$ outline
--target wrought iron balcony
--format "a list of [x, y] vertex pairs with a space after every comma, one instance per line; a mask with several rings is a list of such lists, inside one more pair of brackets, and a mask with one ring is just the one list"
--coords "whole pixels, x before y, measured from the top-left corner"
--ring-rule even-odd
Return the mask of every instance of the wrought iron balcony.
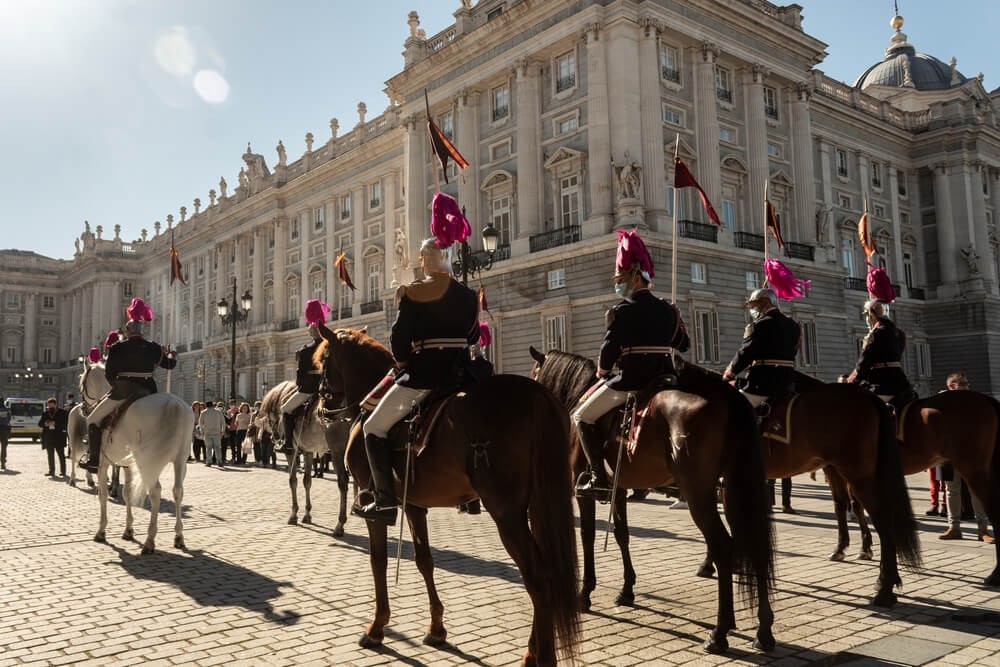
[[663, 79], [677, 83], [681, 82], [680, 81], [680, 72], [676, 69], [664, 66], [661, 69], [661, 75]]
[[360, 311], [362, 315], [382, 311], [382, 301], [378, 301], [373, 301], [365, 302], [360, 305]]
[[704, 224], [688, 220], [680, 220], [678, 223], [679, 237], [686, 238], [714, 243], [718, 243], [718, 227], [715, 225]]
[[579, 225], [571, 225], [529, 237], [529, 252], [536, 252], [580, 241], [581, 235], [581, 229]]
[[558, 78], [556, 85], [556, 91], [560, 92], [574, 87], [576, 83], [576, 78], [575, 74], [570, 74], [566, 76]]
[[188, 344], [182, 343], [175, 346], [175, 350], [178, 354], [179, 353], [187, 352], [188, 348]]
[[892, 284], [892, 287], [897, 298], [902, 296], [902, 289], [901, 285], [896, 284]]
[[914, 287], [908, 287], [907, 291], [909, 298], [920, 300], [926, 300], [926, 293], [924, 288]]
[[279, 331], [286, 331], [294, 329], [298, 326], [298, 321], [297, 317], [292, 319], [287, 319], [281, 322], [279, 326]]
[[716, 90], [716, 97], [720, 100], [727, 103], [732, 103], [733, 99], [732, 92], [729, 88], [717, 87]]
[[203, 349], [203, 342], [200, 340], [196, 341], [192, 341], [190, 344], [190, 351], [195, 351]]
[[346, 319], [352, 317], [352, 306], [343, 306], [339, 311], [339, 319]]
[[867, 288], [866, 282], [864, 278], [858, 278], [847, 276], [844, 280], [844, 287], [848, 290], [866, 292]]
[[815, 247], [809, 245], [791, 242], [787, 242], [785, 245], [788, 257], [812, 261], [814, 260]]
[[738, 248], [748, 249], [762, 252], [764, 245], [764, 239], [763, 235], [759, 235], [746, 232], [736, 232], [734, 235], [734, 245]]

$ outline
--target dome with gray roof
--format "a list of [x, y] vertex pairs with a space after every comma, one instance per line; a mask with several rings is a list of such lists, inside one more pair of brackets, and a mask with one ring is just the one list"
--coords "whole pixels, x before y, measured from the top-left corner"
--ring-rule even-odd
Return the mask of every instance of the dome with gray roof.
[[896, 31], [886, 52], [884, 60], [871, 66], [857, 79], [854, 86], [863, 90], [871, 86], [878, 86], [890, 88], [910, 88], [921, 91], [944, 90], [964, 84], [968, 79], [956, 70], [956, 59], [952, 59], [950, 65], [943, 62], [932, 56], [916, 52], [915, 48], [907, 42], [907, 36], [901, 31], [903, 17], [896, 15], [890, 24]]

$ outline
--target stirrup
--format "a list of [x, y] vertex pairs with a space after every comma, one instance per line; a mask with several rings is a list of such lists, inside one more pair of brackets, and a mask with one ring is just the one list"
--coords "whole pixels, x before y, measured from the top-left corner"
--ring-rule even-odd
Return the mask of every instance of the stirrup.
[[351, 514], [367, 520], [380, 522], [390, 526], [394, 526], [396, 522], [398, 511], [398, 503], [390, 506], [383, 507], [378, 505], [377, 501], [374, 501], [362, 506], [356, 502], [352, 505]]

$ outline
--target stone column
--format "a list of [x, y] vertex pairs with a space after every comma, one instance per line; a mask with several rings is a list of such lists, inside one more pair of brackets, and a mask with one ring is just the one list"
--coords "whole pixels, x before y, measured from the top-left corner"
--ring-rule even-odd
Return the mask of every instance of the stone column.
[[97, 344], [93, 334], [94, 330], [93, 322], [94, 312], [94, 300], [92, 294], [92, 290], [90, 285], [83, 285], [78, 292], [78, 298], [80, 302], [79, 317], [78, 322], [80, 322], [81, 349], [89, 349], [90, 346]]
[[[795, 225], [798, 231], [796, 238], [807, 244], [815, 244], [817, 240], [815, 219], [816, 211], [815, 181], [811, 121], [809, 106], [810, 92], [808, 84], [800, 82], [795, 89], [795, 98], [791, 105], [790, 119], [792, 124], [791, 133], [792, 138], [791, 157], [793, 164]], [[833, 203], [828, 200], [827, 204]]]
[[[352, 278], [357, 290], [354, 295], [352, 306], [352, 316], [359, 316], [361, 304], [367, 302], [367, 273], [363, 258], [363, 253], [365, 249], [365, 226], [362, 215], [354, 216], [352, 250], [348, 253], [353, 262], [348, 265], [350, 269]], [[361, 192], [361, 198], [363, 210], [367, 210], [368, 202], [368, 187], [366, 183]]]
[[[905, 278], [903, 260], [903, 249], [898, 190], [898, 176], [897, 171], [890, 163], [885, 163], [883, 167], [888, 173], [888, 182], [890, 205], [891, 225], [893, 241], [892, 255], [895, 274], [890, 276], [896, 284], [905, 285]], [[913, 258], [914, 263], [917, 258]]]
[[288, 221], [287, 216], [282, 212], [276, 216], [272, 222], [275, 236], [275, 243], [273, 259], [273, 284], [274, 322], [280, 322], [286, 318], [287, 306], [286, 284], [285, 280], [286, 272]]
[[250, 324], [257, 325], [265, 322], [264, 291], [263, 287], [265, 262], [264, 257], [266, 250], [267, 237], [266, 230], [260, 226], [256, 226], [251, 233], [251, 241], [254, 253], [252, 262], [253, 270], [253, 275], [251, 288], [254, 304], [250, 317]]
[[590, 209], [583, 233], [584, 237], [603, 235], [610, 230], [612, 219], [612, 200], [611, 137], [610, 132], [606, 50], [601, 23], [593, 23], [586, 26], [585, 33], [588, 83], [587, 98], [587, 121], [588, 163]]
[[[479, 236], [475, 231], [487, 225], [481, 214], [479, 183], [479, 103], [480, 95], [478, 91], [463, 90], [456, 96], [457, 146], [470, 165], [465, 169], [465, 177], [458, 180], [458, 202], [467, 209], [467, 216], [473, 227], [473, 237]], [[391, 248], [395, 239], [395, 229], [386, 222], [386, 250], [388, 275], [391, 275], [392, 261], [392, 253]], [[469, 243], [477, 242], [473, 238]]]
[[749, 170], [749, 216], [752, 233], [762, 233], [767, 243], [767, 234], [764, 228], [764, 218], [763, 203], [765, 184], [769, 177], [770, 171], [767, 150], [767, 125], [764, 110], [763, 82], [769, 72], [763, 65], [756, 63], [750, 68], [744, 71], [744, 84], [746, 104], [747, 134], [747, 146]]
[[82, 337], [83, 333], [81, 322], [82, 294], [79, 289], [74, 289], [70, 295], [72, 320], [71, 322], [61, 322], [61, 328], [65, 330], [68, 325], [70, 332], [70, 356], [73, 357], [86, 354], [92, 346], [100, 343], [95, 343], [85, 342]]
[[958, 250], [955, 235], [954, 224], [948, 179], [948, 173], [949, 167], [941, 164], [933, 166], [935, 210], [939, 268], [940, 273], [939, 278], [938, 296], [953, 296], [957, 294], [958, 271], [956, 262]]
[[[615, 120], [611, 124], [611, 147], [610, 156], [593, 156], [620, 164], [624, 163], [628, 152], [628, 162], [636, 161], [644, 167], [645, 163], [642, 148], [644, 143], [641, 107], [642, 98], [636, 75], [637, 67], [640, 60], [640, 50], [639, 46], [640, 32], [635, 24], [623, 22], [614, 24], [603, 32], [605, 43], [607, 66], [608, 117]], [[617, 205], [621, 200], [621, 187], [613, 187], [612, 192]], [[623, 212], [621, 206], [616, 206], [616, 224], [621, 226]]]
[[289, 318], [296, 317], [300, 323], [304, 323], [304, 304], [311, 296], [311, 286], [309, 277], [310, 257], [310, 235], [312, 231], [312, 207], [305, 210], [304, 219], [299, 220], [299, 237], [300, 257], [299, 274], [300, 292], [298, 313], [289, 313]]
[[[396, 225], [396, 211], [397, 205], [396, 201], [398, 172], [391, 172], [383, 182], [383, 208], [384, 212], [383, 233], [383, 258], [382, 281], [380, 288], [380, 293], [387, 288], [393, 275], [395, 231]], [[474, 236], [478, 220], [472, 218], [470, 211], [469, 217], [472, 224]]]
[[[695, 54], [697, 60], [695, 76], [695, 116], [698, 162], [695, 175], [713, 205], [719, 205], [721, 192], [721, 163], [719, 153], [719, 130], [715, 84], [715, 66], [719, 51], [718, 46], [704, 41]], [[751, 203], [756, 195], [751, 192]]]
[[[229, 263], [229, 244], [226, 242], [221, 242], [216, 246], [215, 291], [214, 300], [217, 302], [221, 298], [231, 299], [231, 294], [230, 285], [227, 279]], [[225, 333], [225, 329], [219, 324], [218, 332], [220, 335]], [[218, 318], [215, 323], [219, 323]]]
[[413, 115], [405, 121], [406, 131], [406, 143], [404, 149], [404, 159], [406, 167], [406, 234], [409, 246], [407, 255], [413, 278], [419, 277], [419, 245], [428, 234], [429, 224], [429, 202], [427, 198], [425, 171], [427, 138], [425, 124], [425, 119]]
[[653, 231], [665, 231], [671, 222], [667, 215], [666, 190], [666, 178], [659, 55], [659, 35], [663, 27], [661, 23], [652, 19], [644, 19], [640, 22], [641, 30], [639, 54], [641, 129], [641, 144], [643, 172], [642, 181], [646, 223]]
[[520, 59], [515, 67], [516, 83], [514, 102], [516, 130], [517, 210], [517, 247], [515, 252], [527, 254], [527, 242], [530, 236], [549, 230], [543, 230], [543, 216], [540, 192], [542, 181], [540, 170], [540, 127], [541, 105], [539, 79], [540, 65], [528, 59]]
[[33, 292], [24, 293], [24, 332], [22, 357], [25, 363], [30, 363], [37, 364], [39, 360], [38, 339], [37, 332], [38, 318], [37, 295]]
[[997, 279], [993, 254], [986, 223], [985, 197], [982, 191], [983, 179], [989, 178], [986, 166], [982, 164], [976, 165], [966, 165], [965, 169], [968, 186], [967, 191], [968, 195], [967, 200], [971, 202], [971, 212], [969, 216], [970, 238], [979, 256], [978, 268], [980, 277], [985, 281], [987, 291], [993, 293]]

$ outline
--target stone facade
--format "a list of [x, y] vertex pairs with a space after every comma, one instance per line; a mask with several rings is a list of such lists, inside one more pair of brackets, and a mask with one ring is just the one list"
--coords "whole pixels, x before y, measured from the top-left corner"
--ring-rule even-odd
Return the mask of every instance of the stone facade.
[[[530, 368], [529, 345], [595, 356], [603, 333], [603, 311], [615, 301], [610, 284], [617, 228], [639, 226], [654, 256], [658, 292], [675, 291], [694, 343], [690, 358], [721, 371], [737, 346], [746, 320], [741, 305], [748, 291], [760, 285], [764, 187], [781, 217], [794, 271], [814, 284], [810, 296], [785, 307], [806, 326], [800, 367], [829, 381], [852, 368], [862, 336], [865, 264], [857, 239], [856, 224], [867, 198], [875, 237], [900, 294], [892, 314], [909, 336], [905, 370], [923, 394], [936, 390], [950, 370], [965, 369], [975, 388], [1000, 394], [1000, 359], [991, 354], [1000, 324], [995, 213], [1000, 210], [1000, 142], [995, 105], [1000, 95], [984, 91], [981, 79], [955, 76], [955, 86], [928, 92], [879, 86], [856, 88], [831, 80], [818, 69], [826, 45], [802, 31], [798, 5], [778, 6], [759, 0], [481, 2], [459, 6], [454, 26], [428, 38], [411, 12], [402, 71], [387, 81], [388, 109], [370, 121], [362, 102], [354, 128], [342, 135], [334, 118], [326, 141], [307, 133], [302, 155], [280, 143], [273, 167], [248, 145], [234, 191], [223, 181], [202, 201], [129, 244], [85, 230], [70, 262], [5, 250], [0, 275], [5, 393], [29, 393], [8, 374], [31, 363], [51, 374], [31, 395], [72, 392], [79, 356], [120, 323], [130, 296], [145, 296], [157, 314], [151, 337], [182, 352], [171, 389], [187, 398], [229, 396], [230, 340], [216, 313], [216, 300], [231, 297], [233, 278], [255, 298], [248, 322], [237, 331], [237, 394], [252, 398], [293, 374], [293, 350], [305, 341], [302, 307], [307, 298], [321, 298], [333, 306], [340, 326], [362, 327], [386, 341], [396, 284], [414, 279], [419, 242], [428, 235], [428, 205], [436, 187], [458, 198], [476, 227], [491, 223], [500, 231], [500, 248], [491, 269], [472, 276], [470, 284], [485, 286], [496, 345], [488, 352], [502, 372], [525, 373]], [[691, 168], [724, 219], [725, 230], [710, 226], [691, 188], [678, 192], [678, 280], [670, 280], [675, 150]], [[471, 163], [461, 176], [451, 171], [446, 185], [426, 139], [425, 88], [432, 115]], [[179, 250], [189, 284], [168, 285], [171, 241]], [[341, 286], [332, 260], [344, 251], [358, 293]], [[481, 238], [471, 248], [481, 258]]]

